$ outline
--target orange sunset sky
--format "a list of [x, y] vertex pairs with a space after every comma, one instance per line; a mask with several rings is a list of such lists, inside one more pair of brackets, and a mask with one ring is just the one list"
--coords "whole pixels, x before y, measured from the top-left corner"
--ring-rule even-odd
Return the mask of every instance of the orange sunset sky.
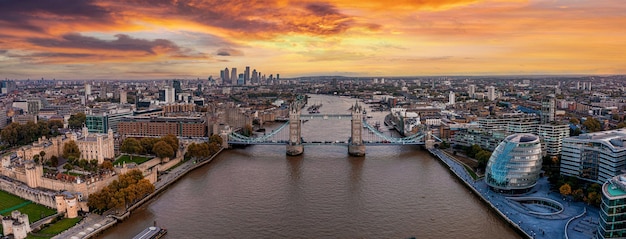
[[0, 77], [12, 79], [40, 78], [73, 79], [153, 79], [218, 77], [220, 69], [238, 67], [240, 74], [246, 65], [268, 75], [280, 73], [281, 78], [317, 75], [371, 76], [584, 74], [622, 74], [626, 72], [626, 4], [621, 0], [393, 0], [384, 1], [364, 0], [295, 1], [283, 0], [220, 0], [212, 1], [190, 0], [1, 0], [0, 8]]

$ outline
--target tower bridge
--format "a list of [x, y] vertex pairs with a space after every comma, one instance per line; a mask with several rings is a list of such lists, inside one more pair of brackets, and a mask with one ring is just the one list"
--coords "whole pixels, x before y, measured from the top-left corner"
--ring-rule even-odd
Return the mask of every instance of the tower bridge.
[[[365, 152], [366, 146], [389, 145], [423, 145], [427, 148], [432, 148], [439, 144], [442, 140], [432, 135], [431, 131], [424, 129], [412, 135], [405, 137], [395, 137], [382, 133], [375, 127], [369, 124], [363, 117], [363, 108], [357, 103], [353, 106], [350, 114], [301, 114], [301, 103], [296, 102], [290, 105], [289, 112], [289, 121], [281, 125], [277, 128], [261, 136], [251, 137], [232, 132], [227, 135], [229, 145], [286, 145], [286, 153], [293, 156], [302, 154], [304, 151], [304, 146], [325, 145], [344, 145], [348, 147], [348, 154], [355, 156], [365, 156]], [[306, 137], [302, 137], [302, 124], [310, 120], [351, 120], [351, 130], [349, 138], [342, 140], [329, 140], [307, 141]]]

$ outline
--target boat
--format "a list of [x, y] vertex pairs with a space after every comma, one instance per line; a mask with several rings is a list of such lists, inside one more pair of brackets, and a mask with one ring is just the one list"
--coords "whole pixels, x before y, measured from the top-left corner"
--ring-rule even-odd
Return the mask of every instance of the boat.
[[157, 239], [163, 237], [167, 232], [166, 228], [161, 228], [157, 226], [150, 226], [138, 234], [133, 237], [133, 239]]

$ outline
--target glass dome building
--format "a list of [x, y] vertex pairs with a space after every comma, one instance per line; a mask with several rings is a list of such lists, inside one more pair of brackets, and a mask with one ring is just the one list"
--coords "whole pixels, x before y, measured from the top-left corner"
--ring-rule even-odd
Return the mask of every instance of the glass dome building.
[[536, 183], [539, 177], [542, 165], [542, 158], [541, 143], [539, 137], [533, 134], [523, 133], [511, 135], [507, 137], [496, 147], [489, 160], [486, 169], [486, 182], [492, 190], [499, 192], [510, 193], [521, 193], [528, 192]]

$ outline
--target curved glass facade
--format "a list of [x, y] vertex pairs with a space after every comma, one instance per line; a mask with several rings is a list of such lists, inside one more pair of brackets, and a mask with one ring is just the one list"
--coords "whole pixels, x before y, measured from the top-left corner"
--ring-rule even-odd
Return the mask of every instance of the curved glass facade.
[[542, 158], [541, 143], [539, 137], [533, 134], [523, 133], [511, 135], [507, 137], [496, 147], [489, 160], [486, 169], [486, 183], [493, 189], [499, 191], [522, 192], [530, 190], [536, 183], [541, 170]]

